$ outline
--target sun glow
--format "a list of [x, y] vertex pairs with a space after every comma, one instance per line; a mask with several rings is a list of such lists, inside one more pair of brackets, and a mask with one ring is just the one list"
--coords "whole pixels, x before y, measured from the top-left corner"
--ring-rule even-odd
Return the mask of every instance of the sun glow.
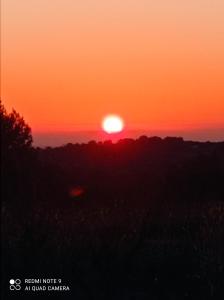
[[121, 132], [122, 131], [124, 127], [124, 123], [121, 117], [120, 117], [116, 115], [109, 115], [105, 117], [102, 122], [102, 128], [105, 132], [109, 134]]

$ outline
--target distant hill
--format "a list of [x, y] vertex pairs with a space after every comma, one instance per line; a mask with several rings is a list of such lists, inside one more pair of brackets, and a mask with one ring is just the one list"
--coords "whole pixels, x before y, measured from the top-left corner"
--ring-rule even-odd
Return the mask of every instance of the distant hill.
[[224, 141], [224, 128], [212, 128], [185, 130], [126, 130], [122, 133], [113, 135], [111, 136], [101, 131], [83, 131], [45, 132], [33, 132], [34, 142], [34, 146], [45, 147], [49, 146], [56, 147], [64, 145], [70, 142], [73, 143], [87, 143], [91, 140], [99, 141], [106, 140], [112, 138], [115, 142], [123, 138], [131, 138], [135, 139], [142, 135], [166, 137], [167, 136], [182, 136], [186, 140], [200, 141], [203, 142], [209, 141], [213, 142]]

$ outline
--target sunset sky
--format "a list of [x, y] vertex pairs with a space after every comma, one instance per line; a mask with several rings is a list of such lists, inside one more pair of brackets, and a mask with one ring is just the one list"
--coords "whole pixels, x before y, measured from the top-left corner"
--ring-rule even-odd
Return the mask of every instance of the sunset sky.
[[224, 0], [190, 0], [186, 1], [174, 0], [2, 0], [2, 100], [8, 110], [13, 107], [24, 116], [34, 132], [85, 130], [98, 129], [104, 116], [109, 113], [116, 113], [124, 118], [126, 127], [130, 129], [151, 129], [162, 130], [167, 129], [224, 128]]

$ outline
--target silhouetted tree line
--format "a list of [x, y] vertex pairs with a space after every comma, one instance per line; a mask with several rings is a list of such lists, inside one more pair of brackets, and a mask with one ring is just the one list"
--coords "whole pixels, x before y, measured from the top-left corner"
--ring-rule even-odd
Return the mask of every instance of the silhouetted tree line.
[[[217, 299], [223, 293], [224, 257], [223, 239], [224, 235], [224, 142], [217, 143], [185, 141], [179, 137], [169, 137], [165, 138], [140, 136], [137, 140], [123, 139], [114, 144], [110, 141], [100, 142], [91, 141], [87, 144], [69, 144], [59, 147], [33, 148], [31, 130], [22, 117], [14, 111], [7, 113], [1, 102], [0, 111], [1, 122], [2, 180], [2, 227], [3, 287], [12, 274], [19, 274], [17, 278], [47, 274], [56, 278], [62, 276], [73, 288], [68, 297], [79, 299], [150, 299], [195, 299], [200, 297]], [[5, 292], [4, 297], [8, 299], [9, 295]]]

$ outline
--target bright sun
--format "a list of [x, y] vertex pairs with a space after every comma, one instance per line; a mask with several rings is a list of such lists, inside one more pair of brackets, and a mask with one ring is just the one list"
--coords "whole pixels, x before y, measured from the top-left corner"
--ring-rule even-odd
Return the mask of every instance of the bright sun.
[[124, 123], [121, 117], [120, 117], [116, 115], [109, 115], [105, 117], [102, 122], [102, 127], [105, 132], [109, 134], [121, 132], [122, 131], [124, 127]]

